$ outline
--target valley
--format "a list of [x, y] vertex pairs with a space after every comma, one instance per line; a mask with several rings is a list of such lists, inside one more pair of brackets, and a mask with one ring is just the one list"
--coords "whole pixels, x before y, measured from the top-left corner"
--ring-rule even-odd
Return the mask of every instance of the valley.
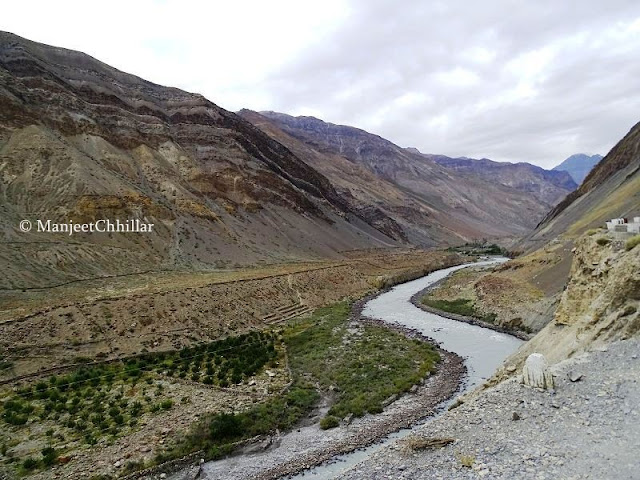
[[[8, 32], [0, 32], [0, 447], [0, 479], [167, 479], [388, 478], [607, 478], [607, 464], [615, 463], [615, 479], [635, 475], [630, 454], [640, 431], [636, 353], [640, 322], [640, 238], [634, 218], [640, 216], [640, 124], [634, 125], [606, 156], [575, 154], [553, 170], [525, 162], [428, 153], [393, 142], [369, 131], [308, 116], [244, 108], [232, 113], [197, 93], [153, 83], [81, 52], [35, 42]], [[154, 223], [152, 232], [45, 232], [21, 228], [25, 221], [83, 225], [101, 220]], [[566, 447], [575, 436], [580, 451]]]

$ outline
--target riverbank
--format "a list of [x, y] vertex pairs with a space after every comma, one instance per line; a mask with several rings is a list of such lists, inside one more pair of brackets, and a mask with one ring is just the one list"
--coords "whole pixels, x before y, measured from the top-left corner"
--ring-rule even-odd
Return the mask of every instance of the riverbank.
[[[410, 392], [402, 396], [389, 398], [382, 413], [343, 421], [340, 427], [324, 431], [316, 424], [305, 426], [288, 433], [275, 435], [255, 442], [252, 454], [237, 455], [202, 466], [201, 478], [223, 478], [233, 480], [255, 479], [260, 480], [272, 480], [288, 475], [293, 475], [328, 461], [337, 456], [355, 451], [373, 444], [392, 433], [410, 427], [444, 409], [444, 403], [460, 391], [466, 370], [463, 359], [455, 354], [437, 347], [441, 360], [438, 364], [436, 372], [411, 388]], [[361, 315], [364, 305], [378, 293], [359, 300], [352, 307], [349, 324], [352, 328], [355, 324], [380, 326], [414, 339], [435, 344], [433, 340], [414, 329], [391, 324]]]
[[[443, 410], [448, 400], [458, 393], [479, 384], [491, 375], [502, 361], [519, 346], [520, 340], [474, 326], [427, 314], [410, 303], [409, 299], [413, 294], [463, 266], [457, 266], [438, 270], [426, 276], [363, 298], [352, 306], [348, 329], [355, 333], [368, 325], [394, 330], [408, 337], [431, 342], [439, 346], [442, 360], [436, 373], [410, 389], [409, 393], [398, 398], [396, 394], [383, 402], [383, 413], [353, 419], [350, 415], [343, 419], [339, 428], [321, 431], [317, 422], [329, 409], [330, 399], [325, 399], [324, 410], [315, 412], [316, 420], [309, 419], [299, 428], [284, 435], [279, 432], [269, 438], [262, 438], [242, 450], [244, 454], [231, 456], [215, 462], [204, 463], [201, 470], [201, 478], [250, 479], [273, 479], [302, 472], [311, 469], [307, 474], [319, 478], [331, 478], [345, 468], [400, 437], [410, 434], [414, 427], [430, 416]], [[463, 362], [461, 357], [449, 351], [461, 352], [467, 359]], [[464, 376], [467, 364], [472, 369]], [[469, 380], [463, 384], [461, 380], [463, 376]]]
[[443, 283], [448, 278], [446, 277], [423, 289], [412, 296], [410, 300], [413, 305], [428, 313], [430, 313], [453, 320], [462, 322], [510, 335], [527, 342], [534, 335], [532, 334], [519, 330], [508, 329], [492, 323], [484, 321], [478, 318], [449, 312], [432, 307], [422, 302], [423, 297]]
[[[632, 339], [611, 344], [552, 366], [557, 387], [552, 391], [544, 391], [522, 386], [515, 378], [483, 391], [452, 411], [418, 428], [412, 438], [393, 443], [342, 474], [340, 478], [346, 480], [385, 478], [418, 480], [437, 479], [455, 480], [485, 478], [504, 480], [518, 479], [533, 480], [561, 478], [568, 479], [637, 479], [637, 453], [640, 449], [640, 381], [640, 340]], [[436, 448], [414, 448], [436, 438], [454, 440], [450, 444]]]

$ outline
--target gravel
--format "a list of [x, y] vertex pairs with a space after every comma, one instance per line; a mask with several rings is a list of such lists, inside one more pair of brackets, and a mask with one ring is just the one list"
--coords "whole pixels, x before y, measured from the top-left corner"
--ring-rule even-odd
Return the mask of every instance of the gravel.
[[[600, 351], [594, 351], [556, 365], [552, 369], [556, 377], [556, 390], [546, 391], [529, 388], [512, 379], [474, 395], [464, 404], [417, 429], [415, 435], [431, 438], [455, 438], [455, 442], [441, 449], [414, 451], [407, 447], [407, 441], [400, 440], [386, 447], [340, 476], [341, 479], [514, 479], [640, 479], [640, 380], [639, 339], [632, 339], [615, 343]], [[473, 462], [471, 467], [462, 465]]]

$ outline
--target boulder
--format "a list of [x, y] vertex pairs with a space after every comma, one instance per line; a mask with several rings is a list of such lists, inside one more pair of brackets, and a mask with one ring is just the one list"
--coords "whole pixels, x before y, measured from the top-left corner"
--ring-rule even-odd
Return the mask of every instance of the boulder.
[[553, 376], [548, 367], [545, 357], [539, 353], [532, 353], [526, 360], [523, 370], [523, 380], [525, 385], [543, 389], [554, 389], [554, 381]]

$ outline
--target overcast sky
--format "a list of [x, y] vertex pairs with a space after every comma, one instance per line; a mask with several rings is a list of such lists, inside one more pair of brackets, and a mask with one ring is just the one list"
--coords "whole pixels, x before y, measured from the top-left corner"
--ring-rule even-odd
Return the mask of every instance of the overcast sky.
[[525, 1], [332, 0], [240, 1], [134, 0], [98, 2], [22, 1], [3, 4], [0, 28], [37, 41], [85, 52], [115, 67], [158, 83], [198, 92], [226, 109], [274, 110], [296, 115], [313, 115], [330, 122], [357, 126], [404, 146], [414, 146], [425, 152], [508, 161], [526, 161], [550, 168], [575, 152], [605, 154], [640, 118], [640, 4], [637, 0]]

